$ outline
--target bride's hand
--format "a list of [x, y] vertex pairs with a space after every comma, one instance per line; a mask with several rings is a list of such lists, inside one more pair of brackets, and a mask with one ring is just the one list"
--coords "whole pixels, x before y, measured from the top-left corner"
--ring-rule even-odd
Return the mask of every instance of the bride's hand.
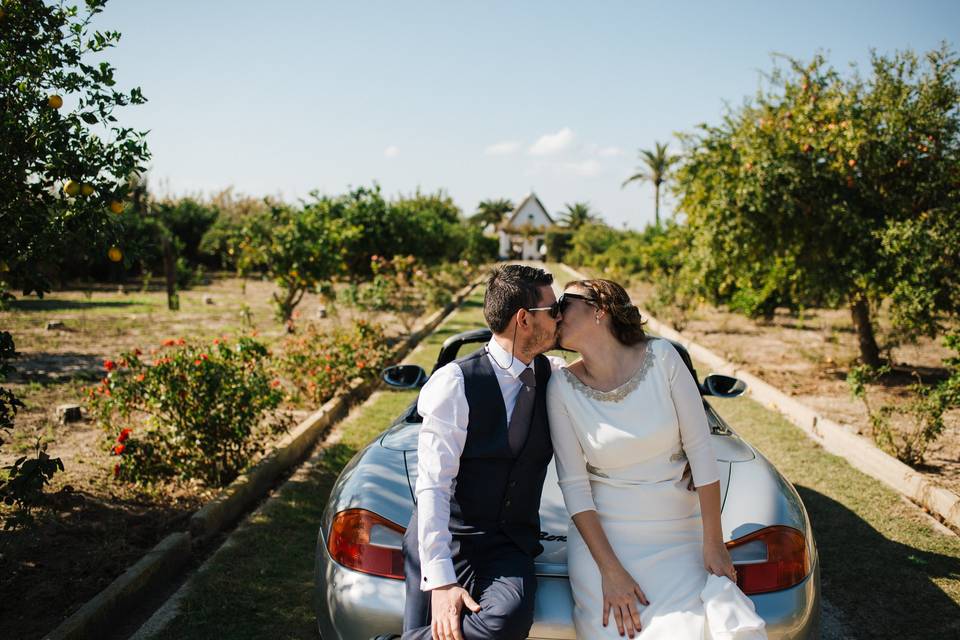
[[609, 616], [612, 610], [620, 636], [624, 636], [625, 631], [630, 638], [641, 631], [641, 621], [637, 606], [637, 601], [646, 606], [649, 602], [638, 584], [626, 570], [621, 567], [613, 571], [602, 573], [603, 611], [603, 627], [608, 626]]
[[736, 571], [726, 546], [721, 542], [705, 542], [703, 550], [704, 560], [704, 566], [709, 573], [719, 576], [727, 576], [731, 581], [736, 582]]

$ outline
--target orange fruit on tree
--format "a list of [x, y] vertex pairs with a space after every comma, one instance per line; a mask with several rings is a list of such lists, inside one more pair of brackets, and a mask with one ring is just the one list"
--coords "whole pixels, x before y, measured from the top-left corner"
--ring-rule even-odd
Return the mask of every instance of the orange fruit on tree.
[[80, 192], [84, 197], [88, 197], [94, 193], [94, 188], [91, 184], [83, 183], [80, 188]]
[[48, 97], [48, 106], [54, 109], [60, 109], [63, 105], [63, 98], [56, 94], [53, 94]]
[[108, 258], [113, 262], [120, 262], [123, 256], [121, 250], [115, 246], [111, 246], [107, 253]]
[[124, 206], [122, 202], [114, 200], [110, 203], [109, 208], [112, 213], [120, 215], [124, 210]]
[[81, 188], [79, 184], [73, 180], [68, 180], [64, 185], [63, 189], [65, 194], [71, 197], [75, 197], [79, 193]]

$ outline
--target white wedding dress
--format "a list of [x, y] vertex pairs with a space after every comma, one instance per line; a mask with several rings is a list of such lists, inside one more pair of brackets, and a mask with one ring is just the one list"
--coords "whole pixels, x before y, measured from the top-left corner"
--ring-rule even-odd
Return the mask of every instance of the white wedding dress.
[[[547, 392], [548, 413], [560, 487], [570, 515], [595, 508], [616, 556], [647, 595], [649, 606], [638, 605], [642, 626], [641, 639], [745, 639], [766, 638], [763, 621], [756, 614], [752, 602], [728, 579], [709, 575], [703, 564], [701, 516], [697, 492], [688, 490], [683, 472], [688, 460], [697, 487], [718, 481], [718, 469], [711, 445], [708, 424], [697, 386], [676, 350], [666, 340], [652, 339], [645, 343], [642, 364], [636, 374], [619, 388], [604, 393], [587, 386], [565, 367], [551, 376]], [[578, 639], [620, 638], [612, 612], [607, 627], [602, 626], [603, 605], [600, 574], [591, 553], [571, 521], [567, 546], [569, 576], [575, 604], [573, 617]]]

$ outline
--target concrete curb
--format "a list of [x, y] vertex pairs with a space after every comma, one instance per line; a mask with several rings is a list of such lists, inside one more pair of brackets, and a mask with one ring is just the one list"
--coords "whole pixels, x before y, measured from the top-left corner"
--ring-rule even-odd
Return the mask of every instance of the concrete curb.
[[[348, 389], [338, 394], [300, 423], [280, 440], [272, 451], [247, 472], [237, 478], [190, 518], [189, 531], [170, 534], [119, 577], [46, 636], [46, 640], [70, 640], [102, 637], [109, 626], [115, 626], [115, 617], [173, 578], [189, 560], [192, 542], [200, 542], [225, 529], [240, 519], [270, 488], [279, 476], [304, 459], [314, 445], [337, 422], [345, 416], [352, 405], [367, 398], [379, 384], [379, 380], [365, 381], [359, 378], [352, 381]], [[448, 315], [459, 306], [483, 279], [478, 279], [456, 293], [451, 302], [422, 320], [418, 328], [392, 348], [389, 361], [399, 362]]]
[[[642, 309], [642, 314], [654, 332], [684, 345], [693, 359], [706, 363], [717, 372], [738, 377], [747, 383], [750, 396], [765, 405], [778, 411], [826, 450], [847, 460], [851, 465], [906, 496], [953, 527], [960, 530], [960, 496], [935, 484], [905, 464], [876, 447], [872, 442], [838, 423], [825, 417], [750, 373], [740, 368], [661, 322]], [[563, 264], [578, 279], [589, 279], [585, 274]]]

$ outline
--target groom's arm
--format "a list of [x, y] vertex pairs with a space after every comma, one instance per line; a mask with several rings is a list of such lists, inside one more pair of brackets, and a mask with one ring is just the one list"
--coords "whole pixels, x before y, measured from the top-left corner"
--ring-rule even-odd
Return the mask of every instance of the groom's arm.
[[435, 372], [421, 391], [418, 402], [418, 411], [423, 418], [418, 440], [418, 452], [416, 493], [418, 514], [418, 544], [421, 566], [421, 590], [428, 591], [458, 582], [451, 557], [452, 537], [449, 530], [450, 505], [453, 482], [459, 470], [460, 459], [466, 440], [469, 409], [465, 395], [462, 371], [457, 363], [451, 363]]

